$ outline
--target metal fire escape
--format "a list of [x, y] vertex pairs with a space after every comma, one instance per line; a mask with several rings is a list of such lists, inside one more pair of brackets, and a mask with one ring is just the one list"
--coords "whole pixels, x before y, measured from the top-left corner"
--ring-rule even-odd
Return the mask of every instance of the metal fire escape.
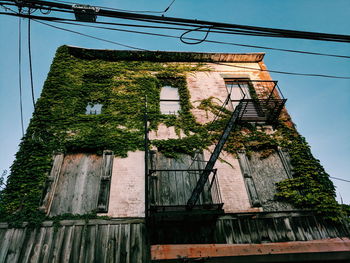
[[[192, 163], [183, 156], [182, 163], [190, 164], [189, 167], [181, 165], [174, 160], [165, 160], [161, 155], [157, 155], [158, 161], [153, 163], [152, 169], [148, 169], [148, 161], [146, 161], [147, 181], [146, 189], [149, 189], [147, 195], [149, 207], [148, 211], [154, 214], [164, 214], [164, 212], [179, 212], [195, 210], [201, 214], [215, 214], [222, 209], [223, 204], [216, 174], [215, 164], [231, 132], [240, 124], [244, 122], [250, 122], [268, 124], [273, 124], [277, 121], [286, 101], [281, 93], [275, 81], [256, 81], [256, 82], [249, 80], [252, 90], [256, 87], [262, 89], [268, 90], [268, 93], [261, 96], [252, 92], [247, 97], [240, 86], [243, 95], [238, 99], [232, 99], [230, 91], [222, 109], [231, 102], [231, 107], [233, 110], [221, 135], [208, 161], [204, 161], [204, 157], [201, 153], [199, 158], [191, 159]], [[247, 92], [247, 82], [245, 88]], [[157, 167], [159, 161], [160, 167]], [[148, 148], [146, 144], [145, 149]]]
[[211, 172], [214, 168], [216, 162], [231, 132], [241, 121], [252, 122], [275, 122], [278, 118], [283, 108], [286, 101], [279, 89], [276, 82], [271, 82], [274, 86], [268, 98], [264, 99], [245, 99], [245, 96], [239, 101], [232, 114], [227, 124], [206, 165], [187, 203], [187, 209], [190, 210], [195, 206], [198, 199], [202, 192]]

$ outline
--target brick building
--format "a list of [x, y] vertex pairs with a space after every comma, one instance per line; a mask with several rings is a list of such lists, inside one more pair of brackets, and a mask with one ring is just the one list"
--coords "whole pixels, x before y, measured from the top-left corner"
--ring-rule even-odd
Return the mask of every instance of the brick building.
[[276, 81], [272, 80], [263, 61], [264, 53], [238, 54], [95, 50], [64, 46], [58, 49], [32, 119], [15, 160], [7, 187], [3, 194], [1, 207], [6, 223], [0, 223], [0, 262], [247, 262], [345, 262], [350, 259], [349, 227], [343, 220], [345, 214], [335, 200], [334, 187], [319, 162], [313, 157], [305, 140], [297, 132], [284, 106], [286, 102]]

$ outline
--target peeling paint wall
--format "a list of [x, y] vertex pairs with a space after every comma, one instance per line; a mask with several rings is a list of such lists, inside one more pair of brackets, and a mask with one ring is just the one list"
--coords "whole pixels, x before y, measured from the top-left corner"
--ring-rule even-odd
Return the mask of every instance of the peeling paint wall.
[[127, 158], [115, 158], [113, 164], [112, 177], [111, 181], [109, 205], [107, 216], [116, 217], [145, 217], [145, 175], [144, 152], [140, 151], [136, 152], [129, 152]]
[[[215, 169], [217, 169], [217, 177], [221, 194], [222, 200], [224, 204], [223, 208], [225, 213], [261, 211], [257, 208], [253, 208], [251, 207], [245, 184], [243, 180], [243, 176], [237, 159], [233, 156], [224, 152], [220, 153], [220, 159], [216, 162]], [[210, 156], [210, 152], [206, 151], [204, 153], [206, 161]]]
[[262, 159], [258, 153], [253, 153], [250, 158], [250, 164], [252, 172], [252, 179], [254, 180], [256, 189], [263, 209], [265, 211], [275, 211], [292, 210], [293, 206], [287, 203], [277, 201], [274, 197], [276, 192], [276, 183], [284, 179], [288, 179], [288, 175], [279, 156], [277, 152], [275, 152], [268, 157]]

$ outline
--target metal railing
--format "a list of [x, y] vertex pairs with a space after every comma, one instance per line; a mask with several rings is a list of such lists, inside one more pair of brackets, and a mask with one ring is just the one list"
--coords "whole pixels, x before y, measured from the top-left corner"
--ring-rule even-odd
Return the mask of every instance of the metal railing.
[[[270, 122], [272, 123], [278, 120], [278, 118], [286, 102], [286, 100], [283, 95], [276, 81], [254, 80], [246, 80], [248, 81], [234, 82], [231, 83], [237, 83], [243, 96], [243, 97], [239, 99], [235, 99], [231, 98], [232, 108], [236, 105], [241, 102], [243, 107], [240, 113], [239, 119], [242, 121], [249, 121], [260, 122], [258, 121]], [[245, 83], [249, 85], [249, 90], [245, 89], [245, 90], [240, 86]]]
[[278, 118], [285, 104], [286, 99], [275, 99], [269, 98], [271, 99], [252, 99], [232, 100], [232, 102], [242, 102], [242, 109], [238, 118], [242, 121], [258, 121], [275, 122]]
[[[160, 207], [181, 207], [185, 208], [195, 186], [204, 170], [149, 170], [149, 202], [151, 210]], [[205, 184], [204, 189], [201, 193], [196, 205], [197, 207], [208, 208], [212, 205], [222, 205], [222, 201], [219, 188], [218, 181], [216, 175], [216, 169], [212, 169], [209, 177]]]

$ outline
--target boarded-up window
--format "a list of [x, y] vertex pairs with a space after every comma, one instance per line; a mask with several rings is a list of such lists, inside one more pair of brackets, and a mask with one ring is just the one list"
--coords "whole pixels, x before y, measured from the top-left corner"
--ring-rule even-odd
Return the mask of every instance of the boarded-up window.
[[270, 155], [266, 158], [261, 158], [260, 153], [252, 153], [249, 161], [251, 169], [251, 175], [255, 183], [256, 189], [264, 211], [271, 211], [290, 210], [294, 208], [291, 205], [275, 200], [276, 188], [276, 183], [289, 178], [288, 171], [284, 165], [283, 161], [279, 155], [278, 151], [276, 151]]
[[85, 214], [93, 211], [106, 212], [108, 205], [110, 180], [113, 155], [109, 152], [105, 152], [102, 157], [94, 154], [69, 154], [63, 157], [60, 155], [61, 163], [55, 162], [50, 177], [49, 189], [43, 202], [43, 208], [52, 216], [68, 213], [75, 214]]
[[160, 97], [160, 110], [162, 114], [173, 114], [177, 115], [180, 110], [180, 100], [179, 96], [178, 89], [170, 86], [165, 86], [161, 88]]

